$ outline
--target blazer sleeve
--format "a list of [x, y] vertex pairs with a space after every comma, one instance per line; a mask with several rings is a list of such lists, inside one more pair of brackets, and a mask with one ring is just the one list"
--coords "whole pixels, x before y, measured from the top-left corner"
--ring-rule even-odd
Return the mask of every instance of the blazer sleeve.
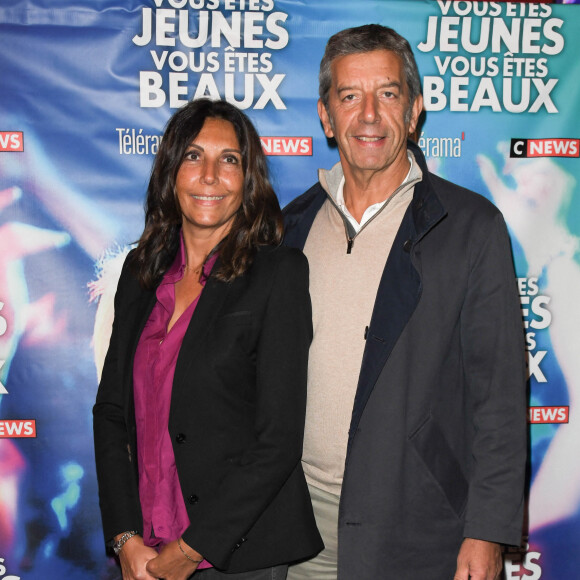
[[264, 284], [271, 284], [257, 345], [255, 399], [255, 440], [238, 459], [220, 483], [212, 497], [200, 505], [195, 517], [183, 535], [184, 540], [215, 565], [226, 569], [236, 545], [244, 541], [244, 537], [300, 464], [302, 451], [306, 401], [307, 359], [312, 335], [311, 307], [308, 285], [308, 263], [301, 251], [279, 247], [271, 256], [277, 255], [281, 258], [261, 265], [262, 274], [266, 269], [275, 272], [266, 276]]
[[498, 211], [491, 220], [482, 220], [485, 224], [472, 238], [471, 259], [468, 287], [461, 315], [461, 337], [468, 394], [468, 420], [472, 420], [475, 433], [471, 451], [472, 459], [464, 531], [464, 537], [517, 545], [521, 542], [523, 518], [525, 466], [527, 453], [526, 380], [524, 335], [521, 311], [515, 278], [508, 234], [503, 218]]
[[119, 282], [115, 298], [115, 314], [111, 338], [93, 411], [93, 423], [95, 454], [100, 506], [105, 540], [109, 543], [114, 536], [125, 531], [133, 530], [141, 532], [142, 522], [136, 478], [136, 467], [129, 435], [129, 427], [126, 420], [128, 395], [125, 391], [122, 374], [123, 358], [121, 354], [124, 317], [127, 306], [127, 290], [137, 282], [129, 274], [126, 260]]

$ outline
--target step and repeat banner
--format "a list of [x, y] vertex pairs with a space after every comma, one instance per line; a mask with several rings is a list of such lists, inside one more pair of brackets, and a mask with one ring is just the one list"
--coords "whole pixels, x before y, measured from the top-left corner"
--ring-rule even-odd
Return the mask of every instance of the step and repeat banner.
[[328, 36], [343, 28], [373, 22], [391, 26], [411, 41], [422, 75], [426, 114], [417, 139], [435, 173], [485, 195], [501, 209], [510, 227], [528, 351], [530, 448], [529, 507], [523, 546], [506, 554], [505, 579], [556, 580], [580, 578], [580, 340], [577, 334], [580, 318], [580, 114], [580, 7], [573, 5], [432, 1], [222, 0], [4, 0], [0, 6], [0, 579], [111, 579], [121, 577], [113, 561], [106, 558], [101, 533], [93, 455], [91, 410], [110, 330], [113, 294], [123, 257], [142, 230], [144, 195], [152, 161], [168, 117], [189, 99], [204, 96], [227, 99], [242, 108], [255, 121], [270, 161], [274, 184], [283, 206], [315, 182], [317, 167], [331, 167], [339, 156], [324, 136], [316, 114], [318, 65]]

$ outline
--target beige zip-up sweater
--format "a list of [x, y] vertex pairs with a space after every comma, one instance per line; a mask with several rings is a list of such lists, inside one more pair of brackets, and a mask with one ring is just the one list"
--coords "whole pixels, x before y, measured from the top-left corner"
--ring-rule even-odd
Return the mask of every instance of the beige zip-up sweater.
[[[303, 460], [304, 473], [309, 484], [339, 496], [342, 483], [350, 422], [365, 343], [365, 329], [370, 322], [378, 286], [389, 253], [404, 214], [413, 196], [414, 184], [423, 177], [417, 163], [413, 162], [411, 171], [407, 179], [385, 202], [382, 208], [356, 233], [345, 224], [345, 218], [336, 204], [336, 193], [342, 181], [342, 169], [339, 162], [330, 171], [320, 170], [319, 180], [329, 197], [316, 216], [304, 247], [310, 266], [310, 292], [312, 301], [314, 335], [309, 355], [307, 408]], [[347, 253], [348, 238], [352, 238], [350, 253]]]

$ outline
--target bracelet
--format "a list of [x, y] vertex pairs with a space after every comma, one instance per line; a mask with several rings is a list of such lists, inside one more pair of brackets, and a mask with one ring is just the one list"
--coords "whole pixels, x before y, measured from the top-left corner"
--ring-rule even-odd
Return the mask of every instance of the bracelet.
[[181, 538], [178, 538], [177, 541], [179, 548], [185, 557], [192, 562], [198, 564], [202, 562], [204, 560], [196, 560], [192, 558], [186, 553], [181, 544]]
[[121, 536], [118, 541], [114, 543], [113, 548], [114, 553], [118, 556], [120, 552], [125, 543], [132, 537], [138, 535], [138, 531], [128, 531]]

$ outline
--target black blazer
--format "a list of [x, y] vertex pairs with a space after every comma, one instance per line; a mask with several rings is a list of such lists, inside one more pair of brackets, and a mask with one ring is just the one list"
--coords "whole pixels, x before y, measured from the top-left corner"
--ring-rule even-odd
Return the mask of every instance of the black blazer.
[[[185, 335], [176, 366], [172, 393], [169, 426], [179, 478], [191, 524], [183, 534], [184, 540], [218, 568], [233, 572], [249, 571], [309, 557], [322, 548], [300, 462], [305, 414], [307, 359], [312, 333], [307, 261], [300, 251], [287, 248], [261, 247], [249, 271], [229, 284], [209, 278]], [[132, 372], [136, 345], [156, 300], [155, 291], [143, 291], [125, 263], [117, 289], [113, 330], [93, 413], [96, 462], [105, 539], [128, 530], [143, 531], [139, 499]]]

